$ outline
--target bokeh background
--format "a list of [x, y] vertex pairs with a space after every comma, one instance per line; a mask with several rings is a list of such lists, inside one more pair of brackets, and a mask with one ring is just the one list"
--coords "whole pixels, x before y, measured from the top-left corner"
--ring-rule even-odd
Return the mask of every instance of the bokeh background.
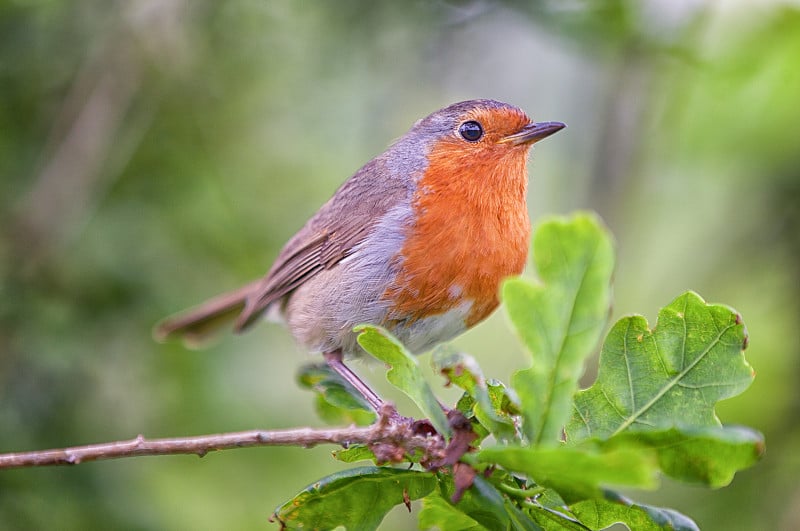
[[[704, 530], [800, 528], [800, 55], [800, 9], [797, 2], [668, 0], [317, 2], [178, 0], [0, 1], [0, 451], [39, 449], [146, 436], [161, 437], [261, 428], [319, 426], [310, 394], [298, 388], [292, 376], [307, 358], [279, 325], [265, 325], [200, 352], [152, 342], [149, 329], [161, 317], [263, 274], [282, 245], [349, 175], [425, 114], [455, 101], [483, 96], [513, 102], [539, 120], [564, 120], [569, 128], [536, 147], [532, 163], [529, 205], [533, 218], [585, 208], [597, 210], [616, 235], [618, 247], [614, 316], [641, 312], [654, 322], [658, 309], [688, 288], [740, 310], [752, 336], [747, 355], [758, 375], [748, 392], [718, 406], [722, 421], [750, 425], [766, 433], [768, 454], [758, 466], [738, 474], [730, 488], [714, 491], [667, 482], [657, 493], [633, 493], [638, 499], [676, 508], [694, 518]], [[0, 472], [0, 529], [278, 529], [266, 521], [274, 507], [317, 478], [344, 467], [322, 448], [249, 448], [210, 455], [138, 458], [63, 467]], [[502, 311], [453, 343], [481, 360], [485, 374], [507, 381], [513, 371], [528, 364]], [[389, 514], [384, 529], [414, 529], [416, 524], [402, 509]], [[376, 383], [383, 381], [380, 369], [362, 364], [358, 369]]]

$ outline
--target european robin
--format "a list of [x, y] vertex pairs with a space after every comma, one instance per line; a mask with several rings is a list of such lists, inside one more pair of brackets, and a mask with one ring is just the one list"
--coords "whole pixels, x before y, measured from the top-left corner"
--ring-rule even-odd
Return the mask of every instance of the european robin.
[[308, 350], [323, 353], [330, 366], [357, 387], [376, 409], [382, 402], [342, 363], [342, 355], [359, 353], [354, 326], [364, 323], [379, 325], [390, 331], [415, 354], [458, 335], [487, 317], [499, 305], [498, 288], [503, 278], [521, 273], [527, 258], [530, 228], [526, 201], [528, 148], [565, 127], [561, 122], [534, 122], [516, 106], [492, 100], [473, 100], [452, 104], [418, 121], [405, 135], [351, 176], [283, 248], [266, 276], [157, 325], [157, 339], [180, 335], [190, 343], [202, 340], [220, 325], [233, 320], [235, 331], [243, 331], [266, 313], [280, 315], [295, 339]]

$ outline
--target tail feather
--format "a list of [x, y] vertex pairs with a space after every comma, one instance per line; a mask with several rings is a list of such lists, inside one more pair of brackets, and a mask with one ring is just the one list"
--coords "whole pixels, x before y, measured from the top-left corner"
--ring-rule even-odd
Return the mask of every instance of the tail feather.
[[209, 342], [213, 337], [225, 327], [233, 323], [245, 307], [248, 296], [262, 282], [258, 280], [236, 290], [222, 294], [184, 312], [168, 317], [156, 325], [153, 330], [153, 336], [156, 341], [165, 342], [174, 338], [179, 338], [189, 347], [198, 348]]

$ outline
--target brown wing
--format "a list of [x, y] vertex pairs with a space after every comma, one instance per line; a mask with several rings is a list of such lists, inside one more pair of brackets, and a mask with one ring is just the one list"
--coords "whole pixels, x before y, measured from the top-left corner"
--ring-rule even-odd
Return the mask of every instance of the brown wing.
[[[373, 225], [370, 222], [357, 225], [352, 224], [353, 219], [346, 217], [339, 220], [339, 224], [331, 227], [324, 227], [304, 238], [306, 227], [286, 246], [268, 274], [248, 296], [243, 310], [236, 321], [235, 329], [240, 332], [253, 323], [269, 306], [290, 293], [308, 279], [324, 269], [330, 269], [351, 252], [355, 245], [364, 239]], [[298, 246], [294, 239], [302, 238], [306, 240]]]
[[270, 305], [279, 301], [320, 271], [333, 267], [352, 252], [353, 248], [367, 236], [377, 222], [389, 209], [400, 201], [410, 201], [411, 193], [410, 180], [389, 175], [381, 156], [369, 162], [339, 188], [334, 195], [284, 247], [266, 276], [235, 291], [218, 296], [183, 314], [166, 319], [155, 328], [154, 335], [159, 341], [174, 336], [182, 336], [196, 345], [221, 325], [236, 319], [235, 330], [243, 330], [255, 321]]

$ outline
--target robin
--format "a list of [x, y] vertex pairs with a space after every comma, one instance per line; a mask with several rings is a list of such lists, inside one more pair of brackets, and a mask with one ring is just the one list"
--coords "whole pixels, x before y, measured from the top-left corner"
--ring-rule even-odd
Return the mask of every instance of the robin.
[[281, 317], [296, 340], [308, 350], [323, 353], [330, 367], [356, 387], [377, 411], [383, 402], [343, 362], [343, 356], [360, 353], [353, 327], [365, 323], [379, 325], [391, 332], [412, 352], [421, 353], [436, 344], [451, 339], [486, 318], [498, 305], [498, 287], [505, 277], [521, 274], [527, 258], [530, 227], [526, 202], [528, 148], [565, 127], [561, 122], [533, 122], [522, 110], [509, 104], [485, 99], [459, 102], [437, 111], [418, 122], [383, 153], [371, 160], [351, 176], [283, 248], [266, 276], [229, 293], [225, 293], [157, 325], [155, 335], [160, 341], [175, 336], [192, 343], [200, 342], [221, 325], [232, 321], [235, 332], [244, 331], [267, 313]]

